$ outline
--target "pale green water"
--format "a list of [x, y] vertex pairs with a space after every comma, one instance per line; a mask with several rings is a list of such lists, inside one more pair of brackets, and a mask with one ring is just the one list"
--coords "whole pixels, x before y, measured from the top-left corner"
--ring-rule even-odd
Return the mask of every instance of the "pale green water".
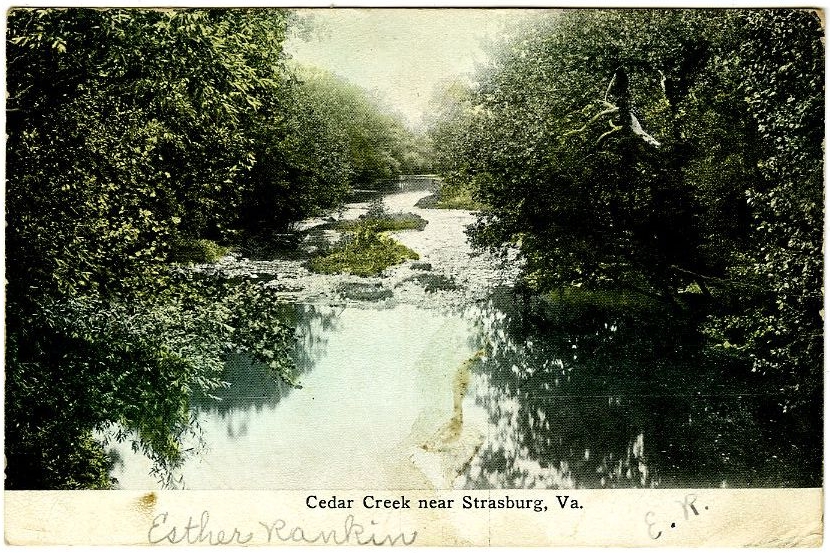
[[[198, 418], [206, 448], [189, 459], [180, 470], [185, 486], [192, 489], [219, 488], [308, 488], [312, 483], [319, 488], [430, 488], [430, 475], [418, 469], [418, 461], [410, 457], [423, 452], [418, 446], [451, 417], [453, 404], [452, 378], [455, 370], [472, 352], [470, 325], [458, 316], [439, 315], [406, 304], [383, 310], [301, 306], [301, 362], [307, 365], [301, 380], [303, 389], [291, 389], [275, 384], [266, 372], [238, 358], [229, 362], [230, 375], [236, 379], [224, 401], [200, 406]], [[118, 449], [125, 462], [115, 474], [123, 488], [157, 487], [149, 473], [149, 463], [122, 446]], [[320, 320], [329, 320], [324, 330]], [[306, 348], [313, 342], [317, 351]]]
[[[543, 488], [662, 487], [764, 487], [821, 485], [821, 437], [809, 433], [821, 424], [782, 416], [775, 386], [755, 380], [745, 370], [703, 354], [700, 336], [669, 315], [663, 316], [542, 309], [518, 309], [524, 302], [497, 284], [510, 276], [484, 256], [472, 257], [463, 229], [475, 218], [469, 212], [411, 208], [425, 193], [408, 191], [386, 197], [391, 211], [410, 210], [429, 220], [426, 230], [395, 233], [396, 238], [421, 253], [421, 269], [403, 263], [383, 276], [359, 281], [392, 292], [381, 302], [354, 301], [336, 294], [337, 285], [357, 277], [311, 275], [295, 261], [267, 261], [252, 272], [272, 272], [291, 283], [301, 283], [316, 301], [296, 304], [289, 319], [297, 326], [298, 345], [295, 356], [303, 389], [293, 389], [273, 379], [264, 369], [238, 357], [228, 360], [226, 377], [232, 387], [218, 393], [223, 401], [201, 400], [194, 406], [203, 444], [191, 443], [192, 452], [175, 477], [189, 489]], [[158, 488], [149, 461], [122, 443], [114, 446], [121, 460], [114, 472], [122, 488]], [[424, 272], [453, 281], [458, 288], [428, 292], [412, 276]], [[242, 259], [233, 263], [251, 273], [251, 264]], [[355, 217], [366, 205], [351, 205]]]
[[[808, 460], [798, 455], [798, 441], [775, 415], [775, 398], [743, 381], [724, 377], [719, 366], [702, 367], [694, 346], [667, 332], [668, 341], [657, 339], [655, 330], [626, 319], [612, 325], [586, 316], [569, 332], [528, 324], [514, 309], [511, 294], [454, 313], [402, 304], [386, 309], [297, 305], [299, 337], [297, 355], [303, 389], [292, 389], [273, 380], [264, 369], [237, 357], [228, 362], [229, 390], [221, 392], [222, 401], [207, 400], [196, 408], [205, 446], [193, 454], [176, 474], [189, 489], [351, 489], [649, 487], [790, 486], [809, 485], [814, 477]], [[156, 488], [148, 461], [120, 443], [122, 462], [114, 473], [123, 488]], [[464, 392], [461, 424], [453, 430], [455, 393]], [[469, 361], [484, 345], [482, 358]], [[459, 379], [470, 381], [459, 389]]]

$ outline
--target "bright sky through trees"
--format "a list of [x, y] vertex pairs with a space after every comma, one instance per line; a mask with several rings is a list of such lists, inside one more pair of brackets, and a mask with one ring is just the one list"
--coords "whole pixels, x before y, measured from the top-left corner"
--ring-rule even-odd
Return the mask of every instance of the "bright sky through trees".
[[482, 47], [487, 39], [498, 36], [508, 21], [526, 17], [527, 12], [495, 9], [307, 9], [298, 11], [312, 22], [311, 32], [305, 38], [294, 37], [286, 47], [298, 62], [331, 71], [373, 92], [403, 116], [410, 127], [417, 127], [428, 110], [431, 96], [440, 83], [471, 76], [476, 63], [484, 62], [486, 55]]

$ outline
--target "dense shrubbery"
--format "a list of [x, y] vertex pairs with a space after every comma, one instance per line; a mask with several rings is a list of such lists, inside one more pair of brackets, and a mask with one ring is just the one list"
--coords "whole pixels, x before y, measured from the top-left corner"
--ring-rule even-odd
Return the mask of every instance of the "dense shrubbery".
[[[190, 430], [189, 400], [192, 392], [220, 387], [225, 354], [242, 350], [270, 365], [276, 377], [293, 381], [292, 369], [287, 353], [291, 343], [290, 330], [280, 323], [277, 300], [261, 288], [245, 283], [198, 281], [173, 273], [166, 275], [164, 289], [135, 291], [130, 302], [90, 295], [44, 301], [34, 314], [21, 313], [14, 303], [7, 309], [8, 339], [6, 353], [6, 426], [7, 487], [98, 487], [107, 477], [89, 470], [87, 480], [69, 466], [83, 466], [83, 454], [75, 447], [96, 450], [89, 437], [92, 430], [106, 431], [113, 422], [137, 432], [136, 447], [154, 459], [162, 477], [181, 460], [179, 436]], [[101, 466], [94, 455], [89, 462]]]
[[411, 213], [391, 213], [382, 217], [369, 219], [345, 220], [338, 221], [334, 224], [334, 228], [338, 230], [355, 230], [367, 224], [371, 224], [375, 230], [380, 232], [410, 230], [423, 230], [428, 222], [418, 215]]
[[308, 265], [309, 269], [315, 272], [327, 274], [336, 273], [348, 273], [360, 276], [378, 276], [388, 267], [399, 264], [408, 259], [419, 259], [418, 253], [382, 233], [384, 232], [406, 230], [422, 230], [428, 222], [421, 217], [411, 213], [390, 213], [381, 199], [377, 199], [370, 204], [366, 212], [355, 220], [342, 220], [333, 224], [334, 228], [348, 232], [331, 251], [311, 259]]
[[206, 239], [186, 239], [173, 242], [169, 257], [171, 261], [182, 263], [203, 263], [215, 261], [226, 255], [230, 252], [230, 248], [221, 246], [210, 240]]
[[782, 409], [818, 405], [822, 371], [823, 71], [824, 55], [820, 22], [816, 14], [801, 10], [571, 10], [528, 22], [495, 49], [492, 64], [480, 71], [475, 88], [453, 87], [432, 129], [442, 171], [452, 187], [473, 189], [473, 197], [486, 206], [470, 235], [480, 247], [519, 246], [526, 261], [525, 284], [541, 292], [580, 285], [595, 290], [634, 290], [681, 310], [703, 305], [709, 316], [702, 328], [715, 346], [727, 350], [786, 391]]
[[351, 180], [362, 188], [381, 188], [383, 181], [396, 178], [401, 174], [412, 174], [426, 172], [429, 164], [428, 149], [424, 143], [425, 138], [417, 136], [406, 130], [400, 120], [385, 109], [363, 89], [326, 72], [298, 67], [297, 73], [308, 101], [320, 115], [325, 124], [341, 134], [344, 150], [343, 155], [348, 162]]
[[292, 224], [307, 217], [321, 214], [342, 202], [350, 190], [378, 188], [403, 173], [421, 172], [428, 162], [422, 143], [425, 139], [409, 132], [395, 116], [391, 115], [366, 91], [327, 73], [293, 65], [289, 70], [294, 86], [285, 91], [283, 103], [288, 108], [281, 111], [279, 120], [267, 120], [253, 130], [255, 159], [260, 160], [245, 177], [243, 188], [247, 191], [243, 198], [238, 226], [254, 234], [265, 232], [288, 232]]
[[[352, 184], [371, 178], [355, 156], [378, 157], [373, 169], [395, 176], [402, 163], [375, 144], [354, 143], [350, 122], [331, 118], [332, 107], [320, 105], [316, 87], [304, 86], [286, 65], [283, 44], [293, 16], [281, 10], [237, 9], [128, 10], [122, 9], [16, 9], [9, 12], [7, 41], [6, 424], [7, 488], [107, 487], [107, 460], [91, 434], [118, 425], [137, 433], [136, 447], [152, 457], [163, 474], [181, 460], [180, 435], [190, 429], [189, 400], [193, 389], [219, 386], [226, 353], [242, 349], [270, 365], [281, 379], [293, 378], [287, 352], [292, 338], [273, 299], [259, 288], [241, 283], [193, 282], [170, 270], [169, 262], [213, 259], [244, 232], [280, 232], [301, 218], [339, 205]], [[383, 129], [407, 139], [392, 118], [382, 118], [359, 91], [348, 90]]]
[[337, 273], [347, 273], [359, 276], [379, 276], [386, 269], [410, 259], [417, 260], [420, 256], [411, 249], [389, 237], [382, 234], [374, 224], [368, 222], [362, 224], [345, 236], [339, 244], [334, 247], [331, 253], [311, 259], [308, 265], [309, 269], [315, 272], [326, 274]]

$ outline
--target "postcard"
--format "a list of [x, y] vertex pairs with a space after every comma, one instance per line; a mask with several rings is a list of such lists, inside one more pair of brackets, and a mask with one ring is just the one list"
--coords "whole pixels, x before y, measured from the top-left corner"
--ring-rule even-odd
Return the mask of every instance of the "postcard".
[[823, 538], [824, 19], [816, 10], [790, 9], [122, 8], [18, 8], [6, 13], [5, 540], [20, 545], [683, 546], [820, 546]]

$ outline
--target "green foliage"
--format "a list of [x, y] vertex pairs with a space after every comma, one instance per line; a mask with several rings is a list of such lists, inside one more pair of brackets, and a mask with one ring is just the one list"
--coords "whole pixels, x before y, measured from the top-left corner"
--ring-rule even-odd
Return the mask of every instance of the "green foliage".
[[432, 209], [455, 209], [473, 211], [479, 211], [485, 208], [485, 205], [473, 198], [474, 191], [472, 186], [462, 184], [450, 185], [443, 183], [439, 191], [423, 198], [416, 203], [417, 207]]
[[[69, 435], [56, 432], [65, 430], [48, 424], [38, 428], [31, 428], [31, 434], [25, 435], [26, 443], [14, 442], [13, 450], [15, 465], [9, 465], [6, 470], [6, 489], [25, 488], [57, 488], [73, 490], [87, 489], [104, 490], [113, 488], [116, 482], [109, 476], [115, 462], [107, 453], [101, 443], [94, 439], [90, 431]], [[19, 428], [6, 430], [7, 444], [10, 437], [17, 439], [21, 437]]]
[[418, 215], [411, 213], [394, 213], [379, 218], [351, 220], [341, 220], [334, 224], [334, 229], [341, 230], [352, 231], [357, 229], [361, 226], [368, 223], [372, 224], [378, 232], [410, 230], [423, 230], [428, 222]]
[[348, 152], [348, 141], [343, 129], [324, 115], [305, 86], [296, 85], [284, 93], [279, 116], [262, 117], [251, 128], [250, 133], [255, 136], [254, 153], [258, 163], [246, 176], [238, 225], [251, 233], [259, 233], [264, 231], [287, 232], [295, 222], [311, 216], [319, 215], [341, 204], [349, 191], [354, 171]]
[[[94, 237], [107, 237], [113, 244], [150, 243], [144, 233], [153, 233], [162, 240], [171, 227], [190, 235], [219, 232], [234, 216], [240, 198], [233, 181], [256, 162], [250, 153], [252, 139], [245, 133], [252, 113], [263, 106], [265, 97], [279, 93], [281, 76], [277, 71], [287, 19], [283, 12], [196, 10], [155, 11], [127, 10], [46, 10], [12, 10], [9, 19], [10, 142], [9, 157], [22, 188], [85, 210], [88, 217], [73, 218], [68, 226], [53, 216], [52, 224], [66, 236], [91, 241], [73, 221], [106, 219], [106, 228], [95, 229]], [[10, 194], [12, 214], [23, 213], [21, 200]]]
[[758, 130], [759, 140], [765, 147], [757, 161], [761, 176], [745, 193], [752, 213], [749, 248], [738, 253], [730, 275], [744, 285], [738, 289], [743, 313], [713, 319], [708, 329], [718, 343], [730, 346], [751, 359], [754, 372], [778, 377], [792, 394], [783, 408], [815, 409], [815, 397], [822, 391], [823, 329], [823, 218], [824, 61], [823, 32], [818, 17], [809, 11], [791, 10], [765, 10], [741, 14], [738, 23], [742, 40], [738, 48], [743, 63], [723, 68], [733, 72]]
[[386, 208], [382, 199], [378, 199], [370, 204], [369, 208], [366, 213], [362, 215], [356, 220], [342, 220], [337, 222], [333, 225], [335, 229], [339, 230], [354, 231], [366, 226], [370, 226], [377, 232], [412, 230], [422, 230], [427, 226], [427, 221], [422, 217], [416, 214], [410, 213], [390, 213]]
[[432, 144], [433, 169], [444, 175], [446, 179], [451, 179], [463, 172], [470, 143], [477, 139], [473, 130], [481, 113], [474, 106], [473, 91], [462, 83], [454, 81], [437, 90], [431, 99], [432, 111], [428, 120], [427, 138]]
[[583, 313], [591, 309], [596, 309], [608, 313], [650, 313], [664, 311], [666, 306], [653, 298], [634, 291], [624, 290], [593, 290], [580, 287], [567, 287], [549, 292], [543, 296], [544, 300], [560, 310], [572, 310]]
[[10, 12], [8, 44], [9, 118], [7, 207], [9, 286], [12, 299], [28, 295], [32, 286], [42, 294], [78, 294], [129, 290], [134, 286], [152, 286], [161, 261], [166, 258], [173, 236], [186, 238], [221, 234], [236, 217], [241, 192], [234, 182], [254, 164], [248, 125], [268, 98], [278, 96], [283, 86], [279, 72], [282, 40], [288, 18], [280, 11], [175, 10], [167, 11], [68, 9], [20, 10]]
[[278, 103], [279, 117], [268, 115], [255, 119], [250, 126], [256, 165], [245, 175], [242, 205], [238, 225], [253, 233], [268, 230], [286, 233], [294, 223], [307, 217], [319, 215], [341, 204], [352, 187], [380, 187], [382, 182], [397, 177], [403, 171], [411, 172], [422, 168], [428, 147], [422, 138], [407, 131], [397, 117], [389, 114], [364, 90], [329, 74], [294, 65], [291, 86], [285, 88]]
[[434, 159], [435, 155], [433, 142], [427, 134], [422, 132], [417, 133], [404, 130], [399, 139], [400, 141], [399, 152], [400, 172], [405, 175], [412, 174], [430, 174], [434, 172]]
[[382, 235], [372, 223], [366, 223], [359, 227], [342, 241], [332, 252], [325, 256], [316, 257], [310, 260], [308, 267], [312, 271], [325, 274], [340, 273], [346, 273], [364, 277], [373, 276], [379, 276], [387, 268], [401, 263], [409, 259], [419, 259], [419, 255], [409, 248], [389, 237]]
[[524, 283], [539, 291], [593, 289], [591, 301], [605, 303], [608, 290], [635, 290], [641, 297], [658, 298], [676, 309], [706, 309], [710, 315], [704, 329], [714, 342], [793, 395], [781, 407], [810, 409], [821, 389], [822, 344], [823, 112], [824, 52], [819, 18], [807, 10], [572, 10], [549, 14], [518, 28], [493, 50], [491, 64], [478, 72], [476, 87], [451, 86], [431, 128], [440, 170], [451, 187], [471, 190], [473, 199], [485, 205], [470, 235], [475, 245], [500, 250], [518, 246], [526, 261]]
[[382, 197], [378, 197], [370, 202], [366, 212], [360, 217], [372, 221], [376, 221], [384, 218], [388, 216], [389, 212]]
[[107, 487], [107, 460], [90, 433], [108, 431], [114, 424], [136, 433], [135, 447], [150, 455], [162, 476], [181, 461], [181, 435], [193, 431], [188, 404], [192, 391], [220, 386], [224, 355], [233, 350], [244, 349], [270, 364], [277, 378], [292, 379], [287, 353], [290, 333], [271, 310], [277, 300], [244, 283], [205, 283], [190, 281], [167, 267], [175, 242], [195, 244], [206, 256], [220, 253], [210, 243], [194, 241], [199, 238], [222, 239], [236, 220], [256, 159], [257, 129], [282, 113], [290, 85], [283, 67], [282, 44], [290, 17], [280, 10], [229, 10], [15, 9], [9, 13], [7, 43], [7, 98], [6, 275], [6, 428], [7, 488]]
[[174, 241], [171, 247], [170, 258], [171, 261], [181, 263], [203, 263], [216, 261], [229, 253], [230, 248], [225, 246], [221, 246], [210, 240], [204, 239], [184, 239], [186, 240]]
[[350, 170], [350, 182], [356, 187], [379, 187], [379, 181], [395, 178], [403, 173], [417, 173], [425, 170], [430, 149], [425, 137], [417, 136], [405, 129], [399, 118], [388, 112], [368, 92], [329, 73], [307, 68], [297, 68], [298, 76], [303, 83], [303, 89], [319, 114], [323, 124], [338, 130], [345, 149], [345, 154]]
[[[288, 353], [293, 338], [281, 320], [276, 299], [254, 284], [196, 280], [174, 273], [158, 297], [137, 299], [128, 304], [85, 297], [47, 304], [37, 318], [22, 326], [18, 320], [9, 320], [16, 332], [10, 333], [7, 348], [7, 417], [12, 423], [7, 430], [8, 487], [71, 487], [78, 473], [50, 469], [62, 458], [77, 459], [76, 442], [93, 430], [106, 431], [113, 422], [138, 434], [133, 446], [152, 458], [161, 477], [166, 476], [182, 461], [181, 437], [192, 430], [189, 405], [192, 392], [220, 387], [225, 355], [234, 352], [246, 352], [271, 366], [276, 378], [294, 381]], [[25, 463], [35, 455], [52, 460], [44, 465]], [[122, 432], [114, 437], [120, 440], [129, 438]]]
[[[652, 293], [668, 296], [691, 279], [690, 273], [723, 273], [722, 260], [711, 255], [699, 222], [706, 205], [695, 201], [693, 188], [680, 185], [690, 146], [684, 138], [686, 121], [695, 120], [677, 95], [665, 91], [688, 88], [698, 80], [697, 59], [707, 40], [692, 33], [704, 15], [686, 16], [674, 11], [606, 11], [574, 11], [547, 19], [524, 32], [523, 40], [506, 44], [473, 99], [476, 104], [462, 140], [466, 160], [449, 182], [460, 181], [475, 190], [475, 197], [488, 206], [473, 237], [481, 246], [518, 242], [526, 253], [530, 278], [543, 288], [569, 284], [637, 286], [645, 283]], [[665, 31], [676, 27], [687, 33], [685, 47], [674, 44], [681, 38]]]

